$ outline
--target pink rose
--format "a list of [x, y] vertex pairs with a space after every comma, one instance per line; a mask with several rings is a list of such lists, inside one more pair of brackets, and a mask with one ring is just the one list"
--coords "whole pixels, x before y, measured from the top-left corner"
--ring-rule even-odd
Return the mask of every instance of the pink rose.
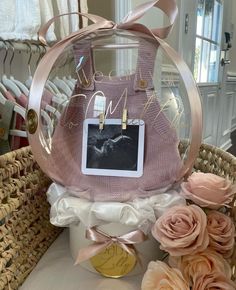
[[148, 268], [144, 276], [142, 281], [141, 290], [159, 290], [163, 289], [176, 290], [189, 290], [189, 287], [187, 283], [184, 279], [181, 273], [178, 269], [173, 269], [169, 267], [164, 263], [159, 261], [155, 262], [153, 262], [153, 261], [149, 263]]
[[198, 172], [199, 173], [194, 173], [189, 177], [187, 182], [183, 182], [181, 185], [181, 190], [180, 194], [187, 199], [191, 200], [198, 205], [202, 207], [207, 207], [213, 209], [217, 209], [228, 204], [233, 200], [233, 196], [236, 192], [236, 185], [232, 185], [231, 181], [228, 180], [213, 174], [208, 173], [204, 173]]
[[232, 254], [234, 249], [235, 239], [235, 227], [230, 217], [229, 217], [224, 214], [217, 211], [211, 211], [208, 215], [208, 217], [207, 228], [210, 240], [209, 246], [218, 252], [222, 254], [225, 258], [229, 258]]
[[188, 255], [180, 257], [169, 257], [169, 262], [170, 266], [177, 268], [181, 271], [186, 281], [192, 281], [197, 278], [213, 272], [219, 272], [225, 275], [229, 280], [231, 277], [231, 268], [227, 261], [218, 253], [211, 249], [207, 249], [203, 252], [200, 252], [193, 255]]
[[212, 273], [204, 275], [205, 276], [198, 277], [195, 279], [193, 285], [192, 290], [216, 290], [235, 290], [236, 288], [236, 286], [234, 282], [228, 278], [223, 275], [222, 273], [216, 272], [212, 272]]
[[155, 239], [161, 243], [160, 249], [167, 251], [171, 256], [180, 256], [189, 254], [193, 254], [200, 251], [204, 251], [207, 247], [209, 243], [208, 233], [206, 228], [207, 224], [207, 219], [206, 215], [203, 210], [199, 207], [195, 205], [189, 206], [176, 206], [169, 209], [157, 220], [152, 229], [152, 234]]

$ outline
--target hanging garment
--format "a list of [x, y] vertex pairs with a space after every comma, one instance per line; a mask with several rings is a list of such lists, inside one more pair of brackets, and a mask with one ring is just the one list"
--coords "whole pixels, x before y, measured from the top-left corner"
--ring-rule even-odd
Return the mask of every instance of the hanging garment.
[[[72, 97], [67, 108], [62, 115], [59, 125], [55, 128], [55, 133], [52, 140], [52, 151], [50, 156], [51, 162], [54, 166], [54, 173], [74, 195], [92, 200], [98, 201], [105, 200], [123, 201], [132, 200], [137, 197], [147, 197], [155, 194], [161, 190], [165, 190], [175, 182], [182, 166], [182, 162], [178, 150], [179, 141], [175, 130], [164, 114], [159, 104], [157, 98], [153, 99], [154, 89], [152, 78], [156, 56], [157, 46], [143, 39], [140, 38], [138, 58], [136, 73], [130, 76], [118, 77], [102, 77], [102, 79], [96, 80], [90, 43], [76, 44], [75, 48], [75, 54], [76, 64], [81, 63], [81, 58], [85, 59], [85, 63], [82, 67], [83, 71], [78, 81], [74, 95], [81, 94], [87, 97]], [[145, 154], [143, 176], [139, 178], [122, 177], [90, 176], [83, 174], [81, 170], [83, 129], [83, 122], [85, 118], [94, 118], [94, 112], [95, 100], [94, 95], [98, 92], [103, 92], [107, 103], [113, 102], [113, 109], [116, 105], [116, 110], [112, 113], [108, 111], [107, 119], [121, 119], [124, 106], [124, 101], [117, 102], [126, 90], [127, 92], [127, 106], [129, 119], [140, 119], [140, 118], [145, 107], [151, 99], [151, 105], [147, 106], [145, 114], [142, 117], [145, 123]], [[126, 153], [126, 159], [131, 154], [132, 146], [130, 149], [126, 143], [127, 148]], [[87, 85], [82, 80], [86, 75]], [[143, 88], [143, 79], [147, 85]], [[60, 156], [66, 156], [66, 160]]]
[[[79, 5], [79, 11], [82, 13], [86, 13], [84, 14], [88, 13], [88, 7], [87, 0], [80, 0], [78, 1]], [[80, 28], [82, 27], [86, 27], [88, 24], [88, 19], [84, 17], [82, 17], [82, 26], [80, 26]]]
[[[70, 33], [77, 31], [79, 27], [79, 16], [77, 15], [70, 15]], [[77, 12], [79, 12], [78, 0], [69, 0], [68, 3], [68, 9], [70, 13]]]
[[11, 151], [11, 148], [9, 140], [9, 132], [11, 127], [13, 116], [14, 103], [8, 100], [7, 100], [5, 104], [4, 105], [0, 105], [0, 153], [1, 155]]
[[0, 3], [0, 38], [4, 39], [5, 40], [9, 40], [14, 39], [14, 34], [13, 34], [15, 27], [16, 9], [15, 0], [1, 0]]
[[[10, 143], [9, 142], [10, 150], [15, 150], [29, 145], [28, 140], [29, 139], [17, 136], [11, 136]], [[27, 106], [27, 97], [23, 94], [21, 94], [19, 98], [16, 99], [16, 98], [12, 96], [12, 95], [8, 90], [5, 94], [6, 99], [7, 97], [8, 102], [11, 102], [14, 108], [14, 104], [17, 103], [23, 107], [24, 108], [28, 107]], [[12, 113], [11, 120], [11, 128], [18, 129], [16, 130], [21, 130], [25, 131], [26, 129], [25, 124], [25, 120], [19, 115], [13, 115]]]
[[[40, 6], [41, 22], [42, 26], [44, 24], [52, 18], [54, 17], [52, 2], [52, 0], [40, 0], [39, 2]], [[56, 40], [56, 36], [54, 32], [54, 29], [55, 27], [53, 23], [49, 28], [47, 32], [46, 38], [48, 42], [51, 42]]]
[[22, 3], [22, 0], [17, 0], [15, 1], [16, 5], [16, 15], [15, 22], [14, 39], [19, 40], [38, 40], [38, 31], [41, 25], [41, 21], [40, 10], [39, 0], [24, 0], [24, 3]]
[[[64, 16], [60, 18], [60, 38], [63, 38], [67, 36], [71, 33], [78, 30], [79, 26], [79, 16], [77, 15], [70, 15], [68, 16]], [[59, 14], [71, 13], [74, 12], [79, 12], [78, 0], [57, 0], [57, 8], [59, 12]]]

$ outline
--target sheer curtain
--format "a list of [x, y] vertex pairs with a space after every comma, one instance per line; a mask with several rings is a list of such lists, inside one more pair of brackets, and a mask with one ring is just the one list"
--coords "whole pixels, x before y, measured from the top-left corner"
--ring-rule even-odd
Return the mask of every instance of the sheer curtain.
[[[87, 0], [58, 0], [54, 1], [50, 0], [0, 0], [0, 38], [7, 40], [31, 40], [38, 41], [38, 31], [41, 25], [45, 24], [48, 20], [57, 15], [66, 13], [77, 12], [87, 13], [88, 9]], [[87, 19], [83, 17], [79, 17], [76, 15], [69, 15], [62, 18], [49, 28], [47, 36], [47, 41], [55, 41], [56, 39], [60, 39], [82, 27], [87, 25]]]

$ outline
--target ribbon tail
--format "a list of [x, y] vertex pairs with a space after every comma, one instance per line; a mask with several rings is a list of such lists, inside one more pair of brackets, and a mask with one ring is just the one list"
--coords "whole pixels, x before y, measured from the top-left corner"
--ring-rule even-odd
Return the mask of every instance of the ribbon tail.
[[141, 268], [142, 270], [144, 268], [140, 254], [134, 246], [134, 250], [137, 261]]
[[112, 241], [108, 241], [108, 242], [101, 243], [97, 243], [92, 245], [89, 245], [88, 247], [80, 249], [76, 260], [74, 265], [77, 265], [87, 260], [88, 260], [94, 256], [95, 256], [101, 252], [112, 244]]
[[122, 21], [121, 25], [122, 24], [125, 23], [129, 23], [134, 22], [139, 19], [146, 14], [148, 10], [149, 10], [156, 5], [158, 1], [156, 0], [151, 0], [153, 1], [145, 2], [145, 3], [138, 6], [133, 10], [128, 13]]

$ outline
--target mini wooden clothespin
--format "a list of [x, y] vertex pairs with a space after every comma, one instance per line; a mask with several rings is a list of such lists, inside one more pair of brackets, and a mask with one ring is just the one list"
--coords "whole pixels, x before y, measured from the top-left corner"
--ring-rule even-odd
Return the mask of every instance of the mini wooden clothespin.
[[99, 130], [103, 130], [104, 129], [105, 115], [106, 114], [102, 113], [99, 115]]
[[122, 130], [126, 130], [127, 128], [127, 124], [128, 118], [127, 120], [128, 113], [127, 109], [125, 109], [123, 110], [122, 121]]

